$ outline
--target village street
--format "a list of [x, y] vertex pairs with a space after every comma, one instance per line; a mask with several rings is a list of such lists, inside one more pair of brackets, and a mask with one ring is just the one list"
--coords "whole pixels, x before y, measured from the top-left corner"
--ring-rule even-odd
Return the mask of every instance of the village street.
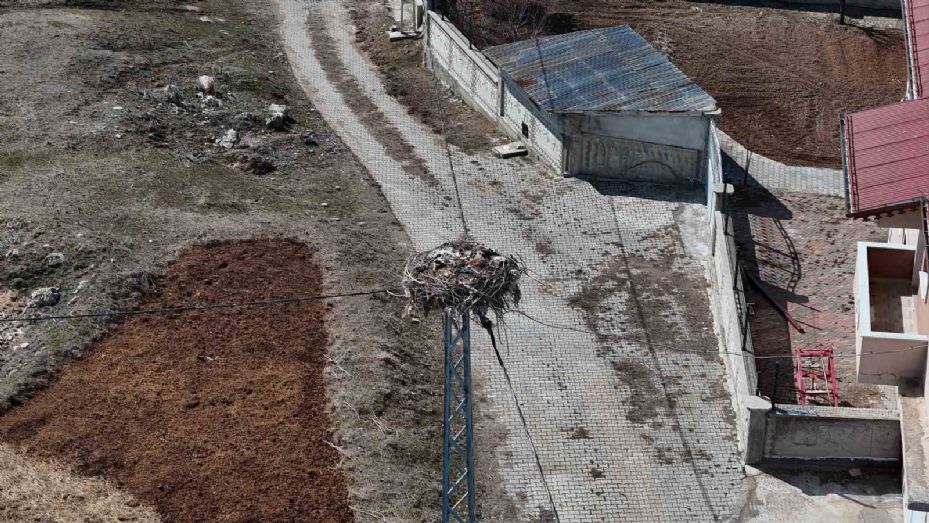
[[[337, 1], [280, 0], [290, 65], [316, 107], [375, 178], [418, 250], [429, 249], [466, 232], [500, 252], [521, 256], [530, 271], [520, 308], [530, 317], [508, 314], [502, 327], [501, 352], [514, 386], [511, 392], [484, 333], [474, 332], [475, 381], [480, 398], [475, 408], [505, 427], [505, 442], [478, 441], [478, 445], [494, 446], [504, 486], [526, 520], [550, 521], [553, 507], [562, 521], [708, 521], [729, 519], [741, 504], [743, 480], [723, 362], [719, 359], [707, 295], [702, 237], [707, 218], [701, 192], [645, 186], [597, 185], [576, 179], [564, 179], [525, 159], [498, 160], [484, 150], [471, 156], [448, 145], [384, 91], [375, 69], [353, 45], [353, 31]], [[528, 427], [528, 437], [515, 407], [514, 397], [523, 408]]]

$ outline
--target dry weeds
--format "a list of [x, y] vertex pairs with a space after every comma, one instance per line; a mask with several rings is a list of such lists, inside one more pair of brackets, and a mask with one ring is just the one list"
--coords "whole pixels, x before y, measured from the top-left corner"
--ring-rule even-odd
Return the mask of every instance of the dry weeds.
[[28, 459], [23, 454], [7, 445], [0, 444], [0, 502], [0, 522], [19, 523], [32, 521], [85, 522], [117, 521], [124, 522], [161, 522], [160, 518], [149, 508], [141, 505], [127, 494], [118, 490], [106, 481], [95, 478], [78, 477], [66, 468], [57, 464]]

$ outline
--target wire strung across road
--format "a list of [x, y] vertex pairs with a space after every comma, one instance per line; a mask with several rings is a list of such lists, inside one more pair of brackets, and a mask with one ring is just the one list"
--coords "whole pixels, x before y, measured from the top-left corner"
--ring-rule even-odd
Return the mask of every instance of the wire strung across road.
[[[667, 348], [669, 351], [694, 354], [713, 355], [711, 354], [732, 355], [744, 357], [752, 357], [755, 359], [789, 359], [796, 356], [792, 354], [757, 355], [752, 352], [709, 351], [691, 350], [674, 348]], [[522, 310], [511, 310], [506, 312], [517, 314], [541, 325], [556, 329], [567, 330], [596, 336], [600, 334], [590, 329], [584, 329], [571, 326], [561, 325], [544, 322], [531, 316]], [[928, 345], [924, 343], [896, 349], [866, 352], [859, 354], [834, 354], [833, 357], [838, 358], [856, 358], [862, 356], [866, 356], [904, 352], [915, 350], [925, 350]]]
[[[206, 311], [250, 307], [269, 306], [298, 303], [333, 300], [339, 298], [369, 296], [379, 294], [387, 294], [398, 297], [398, 289], [382, 288], [373, 290], [357, 291], [319, 295], [312, 295], [287, 298], [275, 298], [264, 300], [254, 300], [242, 302], [196, 305], [182, 305], [148, 309], [120, 310], [110, 310], [71, 314], [1, 317], [0, 322], [35, 322], [57, 320], [67, 320], [121, 316], [165, 314]], [[705, 351], [673, 348], [667, 348], [671, 351], [694, 354], [711, 354], [732, 355], [746, 357], [750, 356], [756, 359], [785, 359], [794, 358], [794, 354], [758, 355], [749, 352]], [[545, 322], [536, 318], [521, 310], [514, 309], [507, 312], [522, 316], [531, 321], [550, 328], [573, 331], [584, 334], [597, 335], [593, 330]], [[868, 352], [860, 354], [835, 354], [834, 358], [846, 358], [905, 352], [915, 350], [926, 349], [926, 343], [895, 349]]]
[[264, 300], [254, 300], [242, 302], [198, 305], [184, 305], [147, 309], [121, 310], [113, 310], [71, 314], [26, 316], [0, 318], [0, 322], [33, 322], [55, 320], [67, 320], [88, 318], [156, 314], [167, 314], [205, 311], [245, 307], [268, 306], [297, 303], [333, 300], [339, 298], [365, 296], [384, 293], [390, 293], [396, 289], [385, 289], [372, 290], [285, 298], [276, 298]]

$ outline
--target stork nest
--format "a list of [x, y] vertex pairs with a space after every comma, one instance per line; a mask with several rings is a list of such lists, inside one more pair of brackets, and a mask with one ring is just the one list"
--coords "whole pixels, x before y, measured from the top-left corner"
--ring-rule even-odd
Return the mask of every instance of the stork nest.
[[499, 254], [471, 238], [463, 238], [445, 243], [432, 250], [414, 254], [408, 259], [404, 272], [402, 284], [409, 302], [408, 311], [414, 307], [422, 310], [425, 315], [432, 309], [452, 309], [462, 312], [471, 311], [480, 318], [485, 319], [488, 312], [492, 311], [499, 315], [518, 304], [521, 296], [519, 281], [525, 270], [515, 258]]

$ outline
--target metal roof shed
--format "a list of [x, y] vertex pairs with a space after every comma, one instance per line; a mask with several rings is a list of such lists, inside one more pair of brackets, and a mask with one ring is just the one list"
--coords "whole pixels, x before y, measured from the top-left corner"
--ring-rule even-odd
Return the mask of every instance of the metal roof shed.
[[628, 26], [624, 25], [529, 40], [488, 48], [483, 53], [521, 87], [538, 108], [555, 113], [573, 113], [595, 111], [697, 112], [712, 112], [717, 109], [715, 101], [642, 37]]
[[716, 102], [630, 27], [624, 25], [534, 39], [488, 48], [482, 52], [500, 71], [502, 85], [499, 123], [512, 135], [519, 136], [542, 158], [565, 174], [660, 182], [702, 181], [705, 177], [705, 156], [712, 116], [718, 113]]

